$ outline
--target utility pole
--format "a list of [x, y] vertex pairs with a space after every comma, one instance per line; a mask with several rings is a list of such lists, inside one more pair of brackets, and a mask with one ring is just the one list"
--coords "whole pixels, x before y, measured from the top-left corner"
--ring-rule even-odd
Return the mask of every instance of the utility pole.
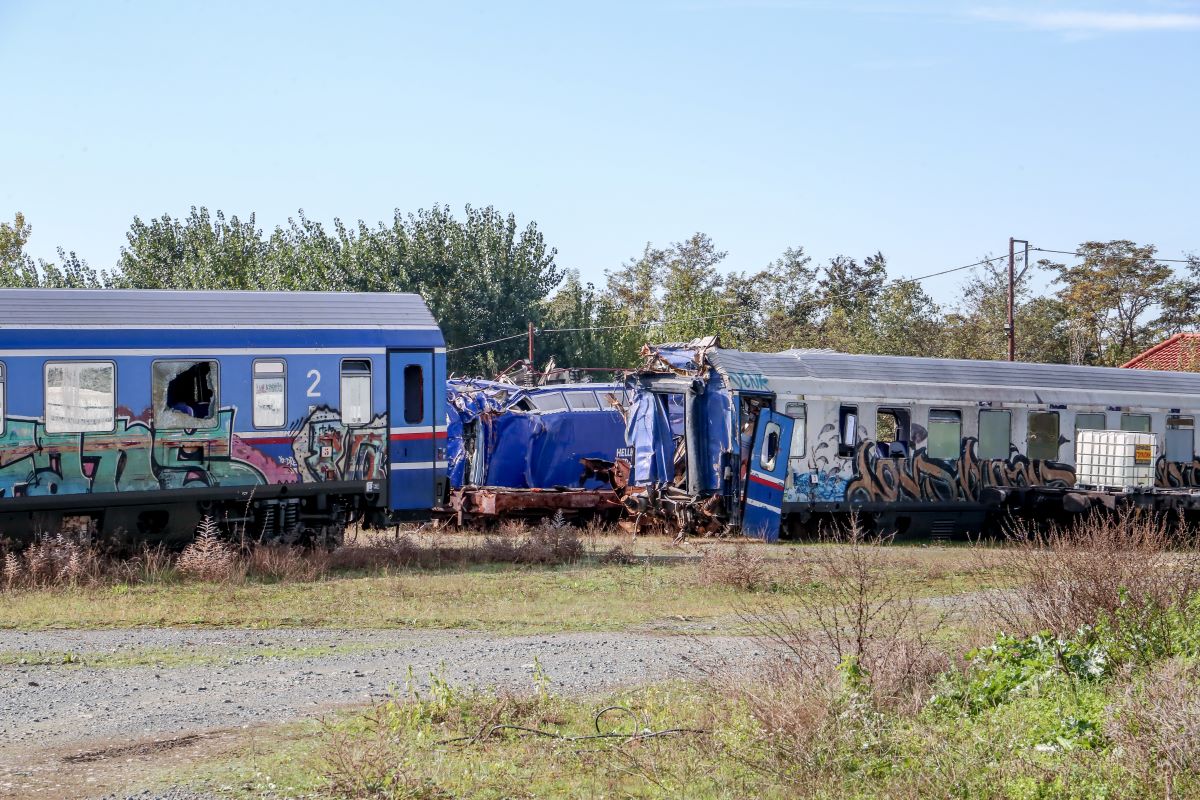
[[534, 369], [534, 339], [535, 329], [532, 321], [528, 321], [528, 360], [531, 373]]
[[1018, 241], [1024, 245], [1024, 258], [1021, 276], [1023, 276], [1028, 267], [1029, 242], [1025, 240], [1020, 240], [1010, 237], [1009, 244], [1008, 271], [1007, 300], [1007, 320], [1005, 328], [1007, 337], [1008, 353], [1008, 361], [1015, 362], [1016, 348], [1015, 325], [1014, 313], [1015, 309], [1015, 284], [1018, 277], [1015, 272], [1015, 245]]

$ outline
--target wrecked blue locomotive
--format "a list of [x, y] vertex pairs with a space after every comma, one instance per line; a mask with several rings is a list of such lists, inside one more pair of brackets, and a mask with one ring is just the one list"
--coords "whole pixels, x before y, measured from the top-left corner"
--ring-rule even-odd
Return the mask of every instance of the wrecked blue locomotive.
[[0, 537], [18, 538], [42, 531], [57, 531], [67, 517], [87, 517], [106, 535], [124, 534], [142, 539], [190, 533], [204, 515], [228, 521], [255, 538], [294, 541], [301, 538], [339, 539], [347, 523], [382, 526], [409, 515], [427, 515], [446, 490], [446, 348], [440, 329], [422, 299], [414, 294], [376, 293], [0, 289]]

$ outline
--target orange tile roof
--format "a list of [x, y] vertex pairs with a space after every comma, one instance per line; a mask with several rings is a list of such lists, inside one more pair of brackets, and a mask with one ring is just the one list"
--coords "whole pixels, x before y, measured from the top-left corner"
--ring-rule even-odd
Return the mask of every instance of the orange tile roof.
[[1185, 332], [1176, 334], [1136, 356], [1121, 366], [1130, 369], [1168, 370], [1200, 372], [1200, 333]]

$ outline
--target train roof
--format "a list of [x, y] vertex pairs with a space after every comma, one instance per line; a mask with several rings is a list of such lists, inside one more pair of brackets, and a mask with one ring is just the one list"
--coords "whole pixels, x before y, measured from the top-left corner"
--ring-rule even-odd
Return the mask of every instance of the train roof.
[[777, 353], [759, 353], [717, 348], [705, 351], [705, 358], [721, 375], [761, 376], [766, 379], [795, 379], [1016, 388], [1080, 390], [1188, 395], [1200, 395], [1200, 373], [1035, 363], [848, 354], [825, 350], [790, 350]]
[[0, 289], [0, 328], [61, 329], [96, 328], [109, 329], [145, 328], [150, 329], [290, 329], [438, 330], [437, 322], [419, 294], [292, 291], [206, 291], [36, 288], [32, 289]]

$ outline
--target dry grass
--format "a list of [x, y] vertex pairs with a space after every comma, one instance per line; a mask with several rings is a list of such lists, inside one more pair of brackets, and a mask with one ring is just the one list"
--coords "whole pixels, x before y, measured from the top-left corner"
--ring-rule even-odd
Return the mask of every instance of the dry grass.
[[1165, 609], [1183, 605], [1200, 590], [1200, 558], [1194, 530], [1173, 525], [1165, 516], [1127, 509], [1114, 514], [1095, 513], [1063, 525], [1040, 526], [1018, 520], [1008, 528], [1003, 551], [980, 547], [975, 550], [983, 568], [980, 573], [990, 576], [1007, 573], [1015, 590], [985, 592], [985, 604], [1009, 631], [1028, 634], [1046, 630], [1062, 637], [1104, 618], [1112, 619], [1121, 614], [1144, 614], [1148, 618]]
[[177, 578], [214, 583], [243, 583], [247, 580], [309, 582], [348, 572], [375, 573], [398, 569], [436, 569], [486, 564], [551, 565], [576, 564], [587, 551], [579, 532], [559, 519], [531, 528], [510, 522], [489, 536], [463, 540], [420, 542], [408, 533], [373, 538], [369, 543], [344, 545], [331, 553], [321, 550], [273, 544], [239, 546], [226, 538], [212, 519], [205, 518], [192, 541], [176, 556], [161, 548], [145, 548], [135, 556], [117, 557], [98, 546], [85, 534], [59, 534], [40, 538], [23, 551], [6, 551], [0, 559], [0, 590], [9, 591], [155, 582]]
[[1132, 773], [1138, 774], [1148, 783], [1162, 785], [1166, 797], [1173, 796], [1177, 776], [1200, 773], [1200, 666], [1178, 659], [1172, 659], [1162, 664], [1138, 684], [1129, 686], [1121, 699], [1107, 710], [1106, 733], [1115, 745], [1122, 761]]
[[699, 565], [698, 578], [701, 585], [708, 586], [725, 586], [741, 591], [755, 591], [764, 588], [770, 581], [772, 572], [765, 558], [745, 543], [739, 542], [731, 548], [714, 546], [705, 548]]

